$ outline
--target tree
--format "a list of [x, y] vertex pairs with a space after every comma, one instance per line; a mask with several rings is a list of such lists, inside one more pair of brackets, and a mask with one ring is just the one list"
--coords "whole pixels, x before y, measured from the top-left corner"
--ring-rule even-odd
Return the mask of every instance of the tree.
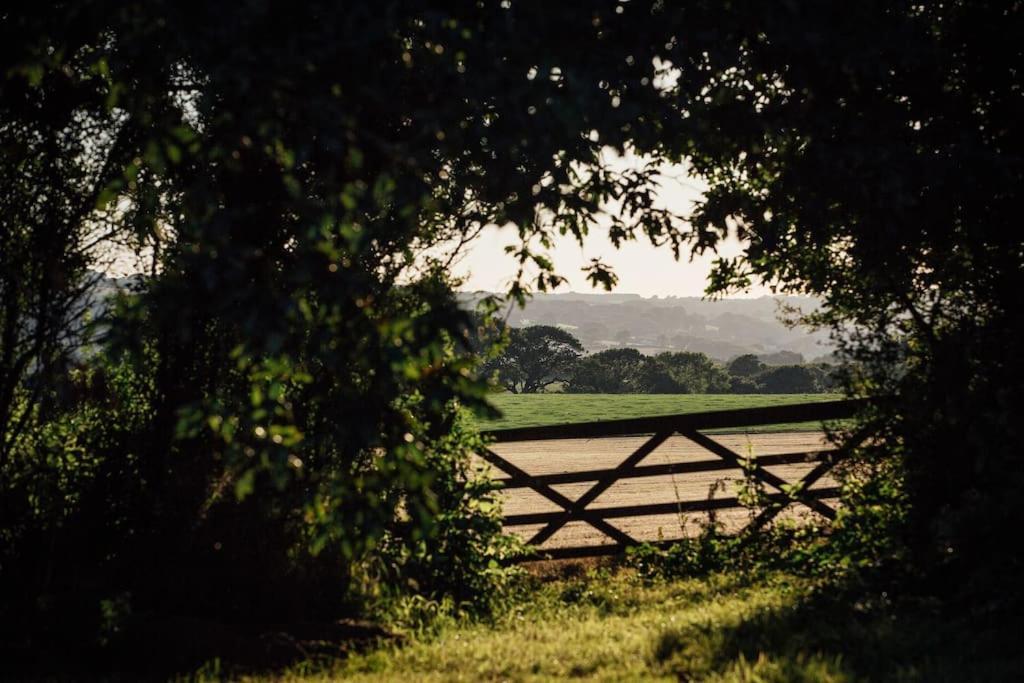
[[[654, 361], [671, 380], [679, 393], [723, 393], [728, 391], [729, 381], [727, 374], [705, 354], [696, 352], [664, 352], [654, 357]], [[652, 393], [669, 393], [666, 391], [654, 391], [652, 386]], [[669, 385], [661, 383], [667, 389]]]
[[571, 380], [567, 386], [567, 391], [574, 393], [638, 393], [642, 392], [641, 373], [649, 359], [634, 348], [613, 348], [585, 356], [577, 362]]
[[756, 377], [764, 393], [781, 394], [814, 393], [820, 390], [816, 380], [816, 374], [806, 367], [797, 365], [786, 365], [769, 368]]
[[[46, 594], [129, 594], [138, 612], [203, 614], [230, 621], [334, 614], [352, 604], [348, 581], [366, 563], [380, 562], [396, 572], [432, 557], [443, 522], [470, 509], [457, 458], [468, 458], [470, 440], [449, 443], [461, 408], [485, 410], [485, 384], [474, 379], [467, 318], [447, 272], [452, 260], [486, 224], [513, 224], [519, 234], [513, 253], [525, 272], [506, 292], [512, 301], [561, 282], [539, 245], [560, 231], [582, 239], [607, 200], [622, 202], [608, 229], [615, 244], [643, 232], [658, 242], [673, 241], [669, 216], [653, 202], [655, 168], [617, 169], [604, 157], [605, 144], [625, 147], [625, 121], [648, 115], [619, 109], [603, 87], [638, 70], [625, 61], [629, 32], [615, 36], [617, 59], [587, 48], [599, 33], [592, 14], [565, 6], [524, 14], [496, 2], [450, 7], [392, 2], [235, 7], [101, 2], [62, 8], [26, 5], [0, 15], [3, 160], [3, 353], [18, 355], [0, 371], [3, 441], [21, 449], [0, 461], [2, 611], [16, 624]], [[139, 290], [113, 308], [104, 355], [93, 370], [111, 372], [111, 396], [64, 412], [15, 410], [32, 417], [32, 435], [20, 439], [9, 393], [24, 397], [52, 383], [57, 365], [52, 335], [84, 281], [92, 219], [106, 208], [119, 230], [96, 246], [147, 259]], [[27, 323], [48, 330], [45, 346], [29, 341], [28, 356], [5, 340]], [[22, 471], [49, 482], [55, 507], [40, 506]], [[613, 274], [597, 261], [587, 269], [593, 283], [611, 285]], [[132, 419], [101, 420], [119, 401]], [[541, 79], [529, 75], [547, 50]], [[476, 565], [452, 556], [450, 569]], [[661, 101], [648, 77], [647, 99]]]
[[746, 354], [737, 357], [730, 361], [727, 366], [728, 373], [734, 377], [747, 378], [757, 375], [765, 369], [765, 366], [757, 356], [753, 354]]
[[739, 377], [732, 376], [730, 380], [729, 387], [729, 393], [736, 394], [749, 394], [764, 393], [762, 385], [755, 378]]
[[582, 343], [566, 330], [553, 326], [530, 326], [522, 328], [509, 328], [509, 343], [500, 356], [483, 366], [486, 373], [495, 373], [500, 384], [513, 393], [539, 393], [555, 382], [570, 383], [576, 370], [576, 364], [583, 351]]
[[639, 152], [661, 150], [669, 158], [685, 160], [710, 186], [693, 218], [692, 243], [701, 251], [729, 233], [748, 242], [743, 256], [721, 260], [709, 289], [720, 293], [754, 280], [768, 281], [781, 289], [819, 296], [824, 306], [807, 320], [832, 328], [845, 356], [860, 366], [846, 386], [884, 398], [872, 417], [876, 462], [903, 472], [897, 477], [908, 498], [908, 525], [900, 534], [909, 540], [917, 566], [948, 580], [947, 587], [965, 586], [964, 571], [985, 573], [1011, 578], [1023, 565], [1018, 546], [1004, 541], [1024, 524], [1023, 508], [1009, 503], [1024, 491], [1024, 461], [1018, 455], [1024, 437], [1006, 399], [1024, 384], [1024, 361], [1016, 349], [1023, 323], [1015, 297], [1024, 284], [1022, 232], [1018, 229], [1024, 172], [1023, 102], [1018, 94], [1024, 12], [1013, 3], [922, 3], [873, 1], [853, 4], [754, 4], [688, 3], [658, 16], [682, 32], [664, 56], [676, 68], [671, 94], [679, 115], [665, 120], [656, 144], [640, 145]]
[[665, 394], [688, 393], [685, 386], [678, 381], [664, 364], [651, 357], [645, 357], [645, 361], [640, 368], [634, 381], [638, 393]]
[[[3, 466], [11, 459], [18, 440], [33, 429], [41, 401], [48, 400], [67, 369], [70, 359], [85, 340], [95, 285], [102, 279], [99, 270], [109, 264], [110, 256], [97, 248], [116, 239], [131, 241], [130, 208], [110, 205], [110, 185], [123, 180], [123, 170], [137, 151], [132, 125], [118, 125], [107, 104], [112, 87], [96, 69], [110, 55], [99, 46], [64, 65], [43, 59], [29, 75], [16, 69], [5, 71], [0, 84], [0, 146], [4, 151], [0, 160], [0, 361], [0, 480], [6, 475]], [[55, 20], [48, 36], [6, 36], [15, 50], [32, 40], [59, 40], [64, 20]]]
[[644, 355], [634, 348], [618, 348], [604, 351], [581, 358], [567, 390], [577, 393], [720, 393], [728, 391], [729, 383], [727, 374], [704, 354], [688, 352], [665, 352], [653, 357]]

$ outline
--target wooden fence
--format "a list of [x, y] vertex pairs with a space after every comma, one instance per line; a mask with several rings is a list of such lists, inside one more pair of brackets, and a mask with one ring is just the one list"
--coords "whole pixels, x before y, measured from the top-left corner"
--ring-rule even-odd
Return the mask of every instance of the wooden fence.
[[[791, 503], [800, 503], [830, 520], [835, 518], [835, 509], [824, 501], [839, 495], [836, 487], [809, 489], [862, 439], [854, 435], [841, 448], [761, 456], [747, 463], [745, 458], [702, 433], [707, 430], [743, 428], [774, 424], [837, 420], [851, 417], [864, 405], [860, 399], [803, 404], [536, 427], [496, 430], [485, 433], [496, 443], [651, 435], [615, 468], [537, 475], [531, 475], [489, 448], [479, 455], [508, 476], [496, 480], [507, 489], [528, 488], [560, 507], [560, 511], [506, 515], [505, 526], [544, 525], [527, 542], [538, 547], [572, 521], [585, 521], [614, 543], [610, 544], [546, 548], [539, 555], [557, 559], [615, 554], [640, 542], [610, 523], [609, 519], [723, 510], [742, 506], [736, 497], [598, 508], [587, 507], [620, 479], [730, 470], [747, 467], [746, 471], [770, 491], [766, 497], [769, 503], [749, 524], [757, 528], [767, 524]], [[719, 459], [640, 466], [640, 462], [676, 433], [682, 435]], [[797, 463], [817, 463], [798, 481], [786, 481], [763, 467]], [[551, 487], [561, 484], [594, 482], [588, 490], [573, 501]]]

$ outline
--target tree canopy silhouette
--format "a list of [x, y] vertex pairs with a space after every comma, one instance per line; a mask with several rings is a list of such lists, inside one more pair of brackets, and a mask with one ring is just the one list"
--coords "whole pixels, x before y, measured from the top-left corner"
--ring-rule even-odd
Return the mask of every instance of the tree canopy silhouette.
[[500, 355], [483, 365], [482, 372], [496, 376], [498, 383], [513, 393], [538, 393], [555, 383], [568, 383], [574, 375], [576, 365], [583, 352], [583, 346], [570, 332], [554, 326], [537, 325], [520, 328], [508, 328], [508, 344]]
[[[463, 476], [474, 438], [459, 427], [459, 406], [486, 412], [486, 384], [475, 375], [467, 312], [462, 311], [448, 267], [484, 225], [509, 225], [517, 237], [509, 252], [521, 269], [506, 293], [513, 301], [562, 281], [546, 251], [560, 233], [584, 242], [599, 223], [615, 245], [641, 237], [679, 252], [711, 250], [729, 235], [745, 241], [742, 255], [719, 261], [708, 291], [717, 295], [756, 280], [823, 300], [811, 320], [832, 329], [851, 363], [848, 391], [882, 398], [865, 418], [875, 448], [865, 472], [894, 472], [887, 485], [859, 489], [910, 515], [888, 538], [909, 541], [918, 567], [976, 591], [1020, 572], [1020, 552], [1005, 539], [1021, 528], [1024, 473], [1016, 396], [1024, 382], [1020, 337], [1024, 245], [1017, 227], [1024, 167], [1021, 43], [1024, 15], [1018, 3], [869, 1], [856, 3], [620, 2], [378, 2], [224, 5], [101, 1], [57, 6], [27, 3], [0, 11], [0, 268], [0, 573], [7, 615], [29, 614], [72, 594], [95, 627], [97, 604], [130, 594], [135, 608], [275, 618], [301, 611], [337, 615], [365, 567], [382, 567], [380, 585], [415, 585], [420, 592], [489, 594], [496, 526], [471, 500], [484, 494]], [[90, 401], [62, 402], [60, 372], [77, 341], [66, 336], [88, 277], [111, 253], [138, 260], [137, 286], [108, 307], [101, 353], [72, 377]], [[704, 181], [708, 190], [689, 216], [675, 216], [655, 200], [665, 164], [675, 163]], [[592, 283], [611, 286], [615, 273], [598, 259], [586, 267]]]

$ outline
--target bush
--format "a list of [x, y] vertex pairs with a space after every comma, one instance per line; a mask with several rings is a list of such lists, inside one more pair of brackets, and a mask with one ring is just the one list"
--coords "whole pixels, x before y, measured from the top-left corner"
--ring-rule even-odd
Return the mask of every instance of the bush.
[[417, 533], [414, 525], [399, 525], [389, 531], [379, 546], [364, 563], [363, 570], [373, 580], [364, 586], [375, 599], [389, 600], [412, 594], [435, 600], [450, 599], [455, 609], [488, 612], [500, 606], [507, 597], [518, 571], [510, 562], [526, 552], [517, 537], [503, 535], [501, 507], [494, 484], [480, 471], [473, 468], [470, 456], [485, 446], [465, 415], [459, 414], [454, 421], [451, 431], [428, 446], [427, 456], [434, 478], [431, 488], [436, 496], [438, 510], [429, 533], [424, 536]]
[[[399, 483], [379, 487], [380, 495], [400, 499], [391, 518], [382, 520], [379, 507], [342, 508], [346, 517], [325, 522], [305, 501], [316, 482], [314, 471], [282, 483], [260, 473], [242, 496], [237, 488], [244, 477], [215, 455], [208, 457], [197, 480], [194, 469], [180, 469], [181, 478], [154, 479], [150, 436], [153, 418], [153, 354], [132, 359], [100, 353], [73, 372], [68, 393], [74, 399], [22, 441], [10, 465], [3, 469], [0, 613], [4, 618], [0, 640], [27, 643], [25, 653], [80, 667], [140, 622], [134, 615], [187, 615], [191, 618], [257, 624], [324, 621], [386, 609], [411, 595], [443, 602], [460, 612], [488, 612], [506, 597], [516, 570], [507, 563], [519, 551], [516, 541], [501, 534], [500, 506], [489, 481], [471, 468], [470, 456], [482, 443], [458, 407], [449, 407], [450, 424], [418, 447], [423, 461], [408, 463], [417, 468], [428, 507], [417, 507]], [[379, 541], [345, 551], [355, 524], [373, 521], [381, 522]], [[207, 483], [203, 497], [193, 497], [195, 481]], [[11, 658], [13, 667], [50, 666]], [[420, 399], [406, 402], [405, 409], [416, 414]]]

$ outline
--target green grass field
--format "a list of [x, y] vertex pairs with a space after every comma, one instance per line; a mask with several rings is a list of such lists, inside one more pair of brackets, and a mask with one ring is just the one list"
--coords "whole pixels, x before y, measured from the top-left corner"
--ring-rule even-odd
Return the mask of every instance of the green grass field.
[[[491, 395], [492, 403], [504, 414], [500, 419], [480, 421], [479, 426], [485, 430], [665, 415], [732, 409], [806, 403], [842, 399], [839, 394], [774, 394], [770, 395], [704, 394], [520, 394], [503, 393]], [[812, 423], [803, 423], [748, 428], [743, 431], [781, 431], [818, 429], [819, 425]]]

